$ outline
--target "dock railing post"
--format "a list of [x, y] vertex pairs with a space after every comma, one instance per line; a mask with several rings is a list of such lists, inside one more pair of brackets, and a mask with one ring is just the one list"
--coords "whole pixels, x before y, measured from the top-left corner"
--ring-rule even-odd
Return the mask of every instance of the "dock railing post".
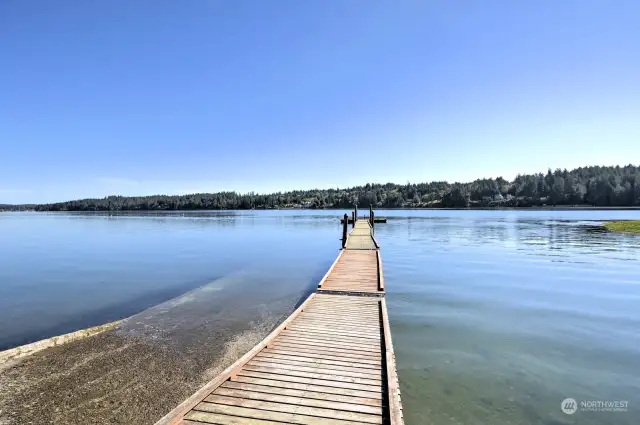
[[375, 226], [375, 221], [374, 212], [372, 208], [370, 214], [371, 214], [370, 218], [371, 222], [371, 228], [373, 233], [375, 233], [375, 229], [374, 224]]
[[357, 204], [355, 205], [354, 214], [354, 221], [353, 225], [355, 228], [355, 222], [358, 218], [358, 211]]
[[343, 225], [342, 244], [342, 248], [344, 249], [346, 245], [348, 228], [348, 216], [345, 212], [344, 216]]
[[373, 225], [373, 209], [371, 205], [369, 207], [370, 216], [369, 214], [369, 220], [372, 227]]

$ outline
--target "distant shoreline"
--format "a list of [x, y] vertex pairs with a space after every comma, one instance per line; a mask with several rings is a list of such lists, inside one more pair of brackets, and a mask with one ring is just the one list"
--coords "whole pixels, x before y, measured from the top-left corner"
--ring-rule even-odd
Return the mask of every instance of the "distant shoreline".
[[[344, 211], [353, 209], [351, 208], [319, 208], [294, 207], [290, 208], [265, 208], [243, 209], [142, 209], [120, 210], [77, 210], [37, 211], [34, 209], [0, 209], [0, 212], [27, 212], [50, 213], [93, 213], [108, 214], [129, 213], [160, 213], [193, 212], [210, 212], [233, 211], [294, 211], [298, 210], [311, 211]], [[586, 210], [636, 210], [640, 211], [640, 206], [607, 206], [563, 205], [561, 206], [549, 206], [493, 207], [382, 207], [375, 207], [374, 210], [379, 211], [387, 210], [394, 211], [410, 210], [415, 211], [426, 210], [430, 211], [445, 210], [463, 211], [468, 210], [514, 210], [559, 211]], [[368, 211], [368, 207], [360, 207], [360, 210], [364, 212]]]
[[367, 183], [363, 185], [347, 187], [299, 189], [266, 193], [226, 191], [177, 194], [133, 195], [114, 195], [57, 202], [10, 204], [0, 202], [0, 210], [77, 211], [173, 210], [290, 209], [351, 209], [357, 205], [363, 208], [373, 207], [400, 209], [515, 209], [523, 208], [556, 209], [560, 208], [577, 209], [597, 209], [605, 207], [615, 209], [635, 209], [640, 207], [640, 166], [630, 164], [623, 166], [595, 166], [579, 167], [570, 171], [566, 169], [548, 169], [546, 173], [518, 174], [511, 182], [502, 178], [479, 178], [465, 183], [442, 181], [400, 184], [394, 183]]

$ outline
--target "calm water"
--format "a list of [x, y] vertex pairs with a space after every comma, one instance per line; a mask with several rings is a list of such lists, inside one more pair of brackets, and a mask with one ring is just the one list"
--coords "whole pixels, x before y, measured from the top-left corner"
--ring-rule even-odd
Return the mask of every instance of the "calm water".
[[[640, 219], [640, 211], [378, 211], [390, 221], [376, 227], [384, 261], [387, 296], [407, 424], [640, 424], [640, 237], [596, 231], [600, 220], [623, 218]], [[0, 214], [0, 347], [4, 348], [130, 315], [199, 287], [178, 300], [162, 304], [163, 320], [154, 326], [175, 327], [177, 323], [196, 323], [201, 332], [222, 325], [220, 319], [231, 314], [239, 321], [285, 315], [298, 300], [310, 293], [338, 253], [340, 229], [337, 211], [236, 212], [114, 217], [76, 214]], [[628, 412], [582, 412], [567, 416], [559, 409], [562, 399], [569, 397], [579, 400], [628, 401]], [[225, 313], [203, 319], [204, 311], [215, 308]]]

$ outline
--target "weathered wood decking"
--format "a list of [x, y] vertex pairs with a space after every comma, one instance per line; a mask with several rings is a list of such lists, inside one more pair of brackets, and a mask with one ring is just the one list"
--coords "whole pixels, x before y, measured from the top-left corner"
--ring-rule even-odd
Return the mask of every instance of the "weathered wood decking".
[[362, 220], [357, 220], [354, 227], [347, 240], [346, 248], [349, 250], [377, 250], [379, 247], [375, 239], [371, 233], [371, 227], [368, 221]]
[[378, 250], [371, 250], [349, 249], [347, 241], [347, 249], [342, 250], [330, 270], [321, 281], [318, 286], [318, 291], [355, 292], [360, 292], [368, 294], [384, 294], [384, 285], [382, 277], [382, 270], [380, 262], [380, 255]]
[[345, 247], [318, 286], [318, 292], [310, 295], [290, 316], [257, 346], [162, 419], [156, 425], [250, 424], [254, 425], [295, 424], [382, 424], [403, 425], [402, 410], [384, 293], [384, 282], [378, 246], [366, 221], [358, 220], [348, 239]]

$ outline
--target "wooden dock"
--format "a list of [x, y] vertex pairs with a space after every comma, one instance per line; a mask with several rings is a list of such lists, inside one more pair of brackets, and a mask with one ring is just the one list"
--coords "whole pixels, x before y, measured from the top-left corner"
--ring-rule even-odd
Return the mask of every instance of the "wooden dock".
[[[384, 293], [384, 283], [379, 246], [373, 234], [371, 221], [356, 220], [354, 228], [343, 241], [343, 249], [319, 284], [317, 292], [312, 294], [274, 331], [241, 358], [160, 420], [155, 425], [180, 425], [241, 424], [261, 425], [290, 424], [330, 424], [337, 425], [380, 424], [403, 425], [402, 407]], [[343, 232], [347, 234], [346, 223]]]

